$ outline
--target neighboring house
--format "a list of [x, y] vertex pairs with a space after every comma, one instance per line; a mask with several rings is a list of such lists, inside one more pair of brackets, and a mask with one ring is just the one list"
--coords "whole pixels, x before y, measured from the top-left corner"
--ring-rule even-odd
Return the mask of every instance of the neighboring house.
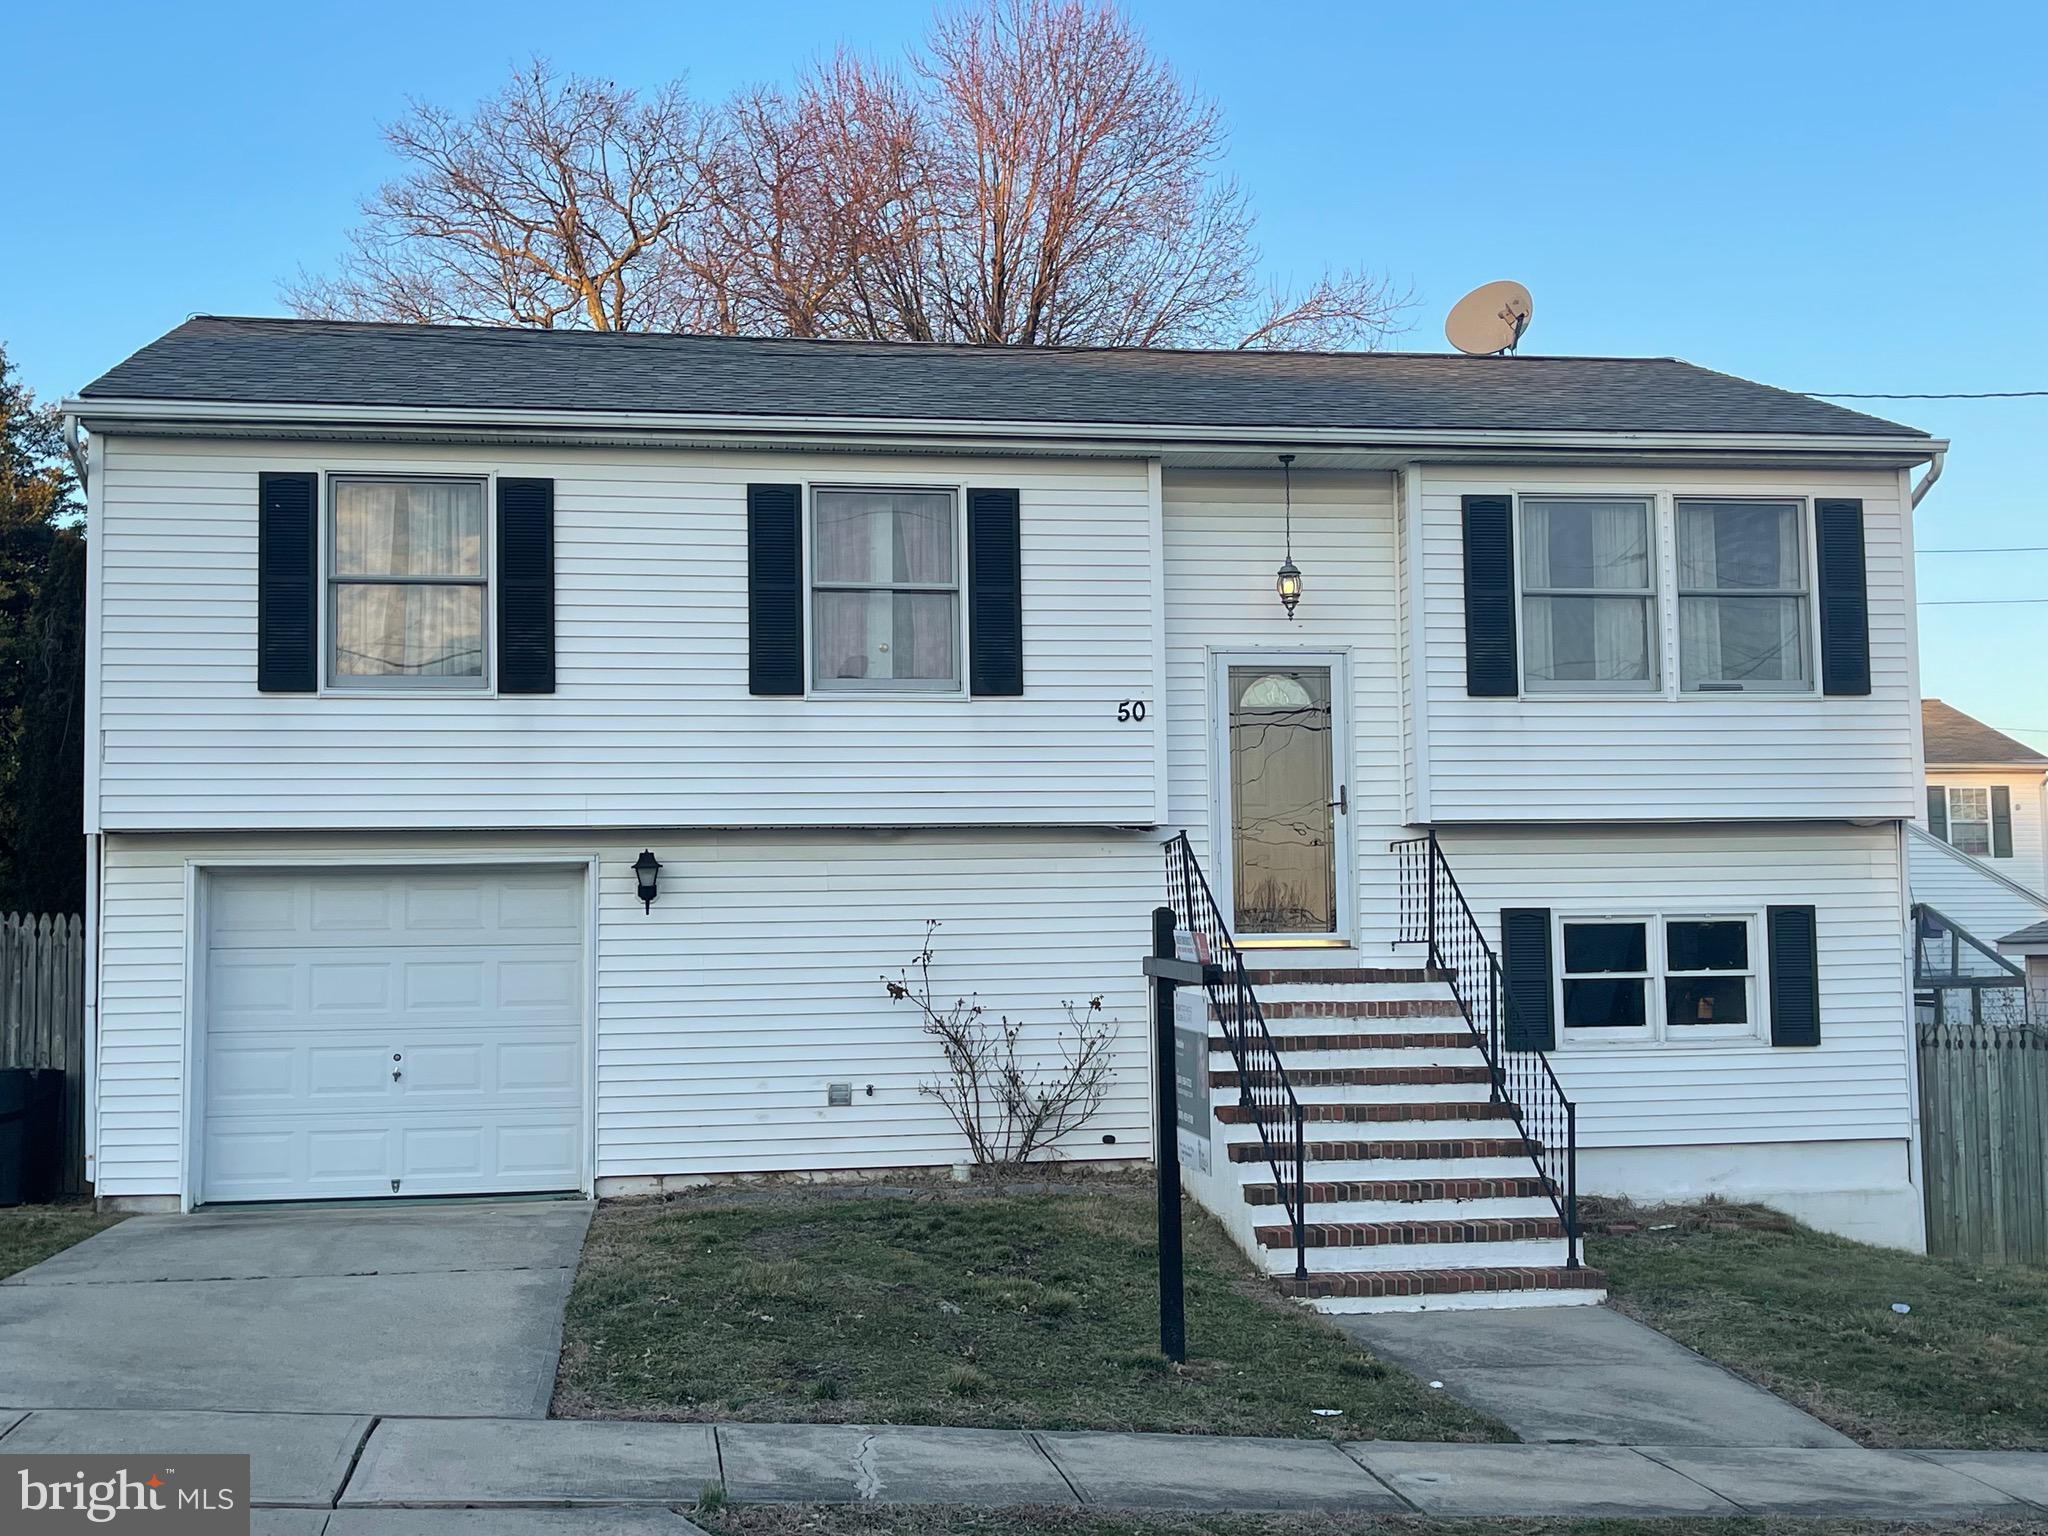
[[2044, 839], [2044, 793], [2048, 793], [2048, 756], [1978, 721], [1936, 698], [1922, 703], [1923, 756], [1927, 775], [1927, 799], [1922, 824], [1936, 837], [1960, 851], [1987, 861], [1994, 870], [2037, 894], [2048, 893], [2048, 839]]
[[[1997, 955], [2006, 936], [2048, 921], [2048, 843], [2044, 843], [2044, 795], [2048, 795], [2048, 757], [1936, 699], [1922, 704], [1923, 753], [1927, 784], [1924, 810], [1908, 837], [1913, 901], [1937, 914], [1922, 919], [1917, 962], [1922, 1017], [1935, 1017], [1934, 992], [1954, 992], [1941, 1009], [1942, 1017], [1981, 1017], [1981, 1004], [1968, 988], [1940, 987], [1940, 980], [1999, 980]], [[1943, 958], [1963, 968], [1952, 977], [1944, 976]], [[1966, 937], [1952, 940], [1941, 925], [1944, 919]], [[2008, 1018], [2014, 1010], [2001, 1004], [1995, 1016]], [[2000, 993], [2017, 1007], [2018, 991]]]
[[[1310, 1295], [1333, 1307], [1597, 1298], [1599, 1278], [1564, 1262], [1560, 1122], [1514, 1117], [1446, 985], [1396, 940], [1421, 921], [1396, 843], [1434, 832], [1445, 859], [1440, 938], [1468, 903], [1516, 999], [1499, 1065], [1515, 1103], [1547, 1060], [1576, 1110], [1578, 1189], [1653, 1198], [1717, 1193], [1769, 1201], [1838, 1232], [1919, 1247], [1903, 835], [1919, 809], [1910, 476], [1944, 446], [1915, 430], [1671, 360], [982, 349], [194, 318], [112, 370], [65, 407], [92, 432], [88, 820], [93, 852], [93, 1171], [101, 1195], [131, 1205], [527, 1191], [640, 1192], [711, 1175], [945, 1166], [966, 1153], [926, 1082], [937, 1053], [881, 987], [939, 917], [934, 985], [1047, 1030], [1063, 998], [1099, 997], [1122, 1028], [1113, 1094], [1068, 1157], [1143, 1157], [1150, 1138], [1143, 956], [1166, 885], [1161, 842], [1183, 830], [1233, 931], [1306, 1117]], [[1269, 1214], [1292, 1196], [1239, 1092], [1264, 1066], [1218, 1052], [1211, 1171], [1192, 1186], [1284, 1274], [1296, 1256]], [[1284, 612], [1272, 573], [1291, 555], [1304, 595]]]

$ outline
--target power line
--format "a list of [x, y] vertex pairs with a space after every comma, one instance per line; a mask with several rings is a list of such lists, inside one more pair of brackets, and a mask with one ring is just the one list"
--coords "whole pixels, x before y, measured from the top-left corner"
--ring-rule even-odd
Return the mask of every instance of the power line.
[[1832, 392], [1805, 390], [1800, 392], [1817, 398], [1832, 399], [1935, 400], [1973, 400], [2048, 397], [2048, 389], [2028, 389], [2024, 390], [1969, 392]]
[[2048, 553], [2048, 546], [2006, 546], [2004, 547], [1958, 547], [1924, 548], [1915, 551], [1920, 554], [1960, 554], [2019, 553]]
[[2014, 605], [2048, 604], [2048, 596], [2039, 598], [2012, 598], [1922, 601], [1918, 606]]

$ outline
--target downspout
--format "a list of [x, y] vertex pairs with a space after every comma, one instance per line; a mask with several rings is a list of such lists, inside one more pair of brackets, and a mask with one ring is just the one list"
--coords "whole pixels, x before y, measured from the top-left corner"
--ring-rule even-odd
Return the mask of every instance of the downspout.
[[1911, 492], [1909, 505], [1913, 508], [1917, 508], [1928, 492], [1940, 478], [1945, 464], [1945, 450], [1936, 450], [1926, 472]]

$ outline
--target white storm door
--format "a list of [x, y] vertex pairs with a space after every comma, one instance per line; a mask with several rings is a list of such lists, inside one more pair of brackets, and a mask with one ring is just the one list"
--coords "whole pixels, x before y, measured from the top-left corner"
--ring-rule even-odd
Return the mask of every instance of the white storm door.
[[211, 1202], [565, 1191], [582, 1188], [585, 1159], [584, 878], [581, 870], [470, 868], [215, 872], [206, 878], [200, 1199]]

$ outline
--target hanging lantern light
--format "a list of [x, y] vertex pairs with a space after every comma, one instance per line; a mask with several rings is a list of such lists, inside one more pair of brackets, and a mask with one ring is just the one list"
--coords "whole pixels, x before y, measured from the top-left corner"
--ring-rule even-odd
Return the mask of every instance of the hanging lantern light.
[[1285, 520], [1285, 558], [1276, 576], [1275, 589], [1290, 621], [1294, 620], [1296, 609], [1301, 599], [1303, 588], [1302, 573], [1292, 560], [1291, 541], [1291, 467], [1295, 455], [1286, 453], [1278, 455], [1283, 472]]

